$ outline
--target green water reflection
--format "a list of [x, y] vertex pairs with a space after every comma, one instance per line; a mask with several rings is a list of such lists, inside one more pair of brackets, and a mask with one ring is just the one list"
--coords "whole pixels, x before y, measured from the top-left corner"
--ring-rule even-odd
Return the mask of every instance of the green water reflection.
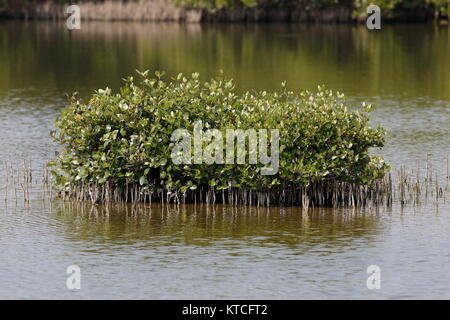
[[135, 69], [165, 70], [169, 74], [199, 72], [206, 78], [217, 74], [219, 69], [225, 70], [228, 75], [235, 78], [241, 89], [274, 89], [285, 79], [292, 88], [312, 88], [322, 83], [351, 95], [373, 96], [399, 94], [409, 97], [429, 96], [438, 99], [450, 100], [450, 28], [431, 25], [406, 25], [384, 26], [380, 32], [366, 30], [365, 26], [331, 25], [312, 26], [300, 25], [228, 25], [109, 23], [84, 23], [80, 30], [69, 32], [62, 23], [38, 22], [27, 23], [15, 22], [0, 22], [0, 93], [15, 88], [32, 87], [63, 92], [79, 91], [89, 93], [95, 88], [109, 86], [118, 88], [123, 77], [134, 73]]
[[388, 214], [387, 208], [375, 208], [371, 210], [318, 208], [306, 210], [292, 207], [284, 208], [265, 208], [238, 206], [209, 205], [184, 205], [180, 206], [156, 204], [148, 205], [131, 205], [125, 204], [97, 206], [86, 203], [64, 203], [58, 210], [54, 210], [54, 219], [60, 223], [66, 231], [66, 236], [72, 241], [89, 241], [93, 240], [112, 244], [135, 243], [146, 241], [149, 246], [172, 245], [176, 243], [182, 246], [196, 245], [207, 246], [228, 240], [250, 242], [254, 245], [265, 247], [280, 245], [286, 245], [307, 250], [315, 246], [326, 244], [339, 250], [343, 247], [352, 246], [352, 239], [366, 238], [377, 233], [380, 229], [379, 214]]

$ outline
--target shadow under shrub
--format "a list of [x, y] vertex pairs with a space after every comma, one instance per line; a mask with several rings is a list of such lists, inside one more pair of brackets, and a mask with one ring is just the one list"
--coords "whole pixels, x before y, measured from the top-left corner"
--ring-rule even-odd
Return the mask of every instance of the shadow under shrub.
[[[52, 163], [56, 186], [64, 197], [95, 202], [124, 201], [198, 202], [261, 205], [365, 205], [370, 201], [389, 202], [390, 183], [386, 173], [389, 168], [382, 159], [368, 153], [372, 147], [383, 147], [385, 133], [383, 128], [372, 128], [368, 125], [370, 106], [363, 106], [351, 109], [346, 106], [343, 95], [320, 87], [315, 93], [303, 90], [296, 92], [289, 91], [283, 83], [278, 92], [256, 92], [236, 93], [233, 81], [221, 75], [207, 82], [201, 82], [197, 73], [188, 78], [180, 74], [175, 78], [164, 80], [163, 74], [158, 72], [154, 78], [149, 77], [147, 72], [139, 73], [142, 79], [138, 84], [130, 76], [118, 93], [113, 93], [110, 89], [98, 90], [86, 104], [73, 96], [69, 105], [56, 121], [57, 132], [52, 132], [53, 139], [62, 145], [61, 153]], [[260, 171], [263, 165], [251, 164], [174, 164], [170, 157], [174, 144], [170, 137], [176, 129], [185, 128], [191, 133], [197, 120], [202, 120], [204, 128], [229, 129], [279, 129], [279, 171], [273, 175], [262, 175]]]

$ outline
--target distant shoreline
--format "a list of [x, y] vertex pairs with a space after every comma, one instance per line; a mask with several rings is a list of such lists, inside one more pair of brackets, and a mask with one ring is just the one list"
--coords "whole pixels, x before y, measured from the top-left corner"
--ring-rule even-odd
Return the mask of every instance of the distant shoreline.
[[[365, 22], [366, 16], [355, 17], [353, 5], [343, 4], [332, 5], [321, 8], [303, 8], [298, 6], [282, 8], [278, 7], [258, 7], [224, 8], [213, 10], [194, 8], [177, 7], [171, 1], [163, 0], [151, 0], [142, 2], [134, 1], [119, 1], [107, 0], [102, 2], [86, 1], [78, 3], [72, 3], [81, 7], [81, 19], [87, 21], [154, 21], [201, 22], [234, 22], [257, 23], [265, 22], [292, 23], [346, 23]], [[1, 18], [32, 20], [60, 20], [67, 19], [66, 9], [68, 4], [57, 3], [51, 0], [40, 2], [33, 1], [26, 4], [22, 4], [14, 0], [7, 2], [0, 14]], [[411, 22], [420, 23], [438, 21], [448, 25], [448, 16], [441, 16], [431, 7], [428, 9], [418, 8], [398, 10], [388, 16], [382, 16], [383, 22]]]

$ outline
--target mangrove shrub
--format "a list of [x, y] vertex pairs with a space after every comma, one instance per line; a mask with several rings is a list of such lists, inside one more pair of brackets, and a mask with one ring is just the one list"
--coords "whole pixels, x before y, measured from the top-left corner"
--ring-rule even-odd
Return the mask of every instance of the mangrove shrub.
[[[200, 82], [198, 73], [188, 77], [182, 75], [166, 80], [162, 73], [157, 72], [155, 77], [149, 77], [147, 72], [139, 73], [142, 78], [138, 83], [130, 76], [117, 93], [108, 88], [96, 91], [88, 102], [83, 102], [74, 95], [70, 100], [70, 104], [56, 121], [57, 131], [52, 133], [55, 140], [62, 145], [62, 149], [53, 163], [56, 186], [65, 194], [94, 201], [167, 199], [173, 197], [178, 201], [215, 201], [249, 203], [264, 195], [264, 203], [300, 203], [313, 198], [320, 204], [336, 203], [338, 191], [342, 197], [361, 187], [368, 192], [384, 177], [388, 167], [381, 158], [371, 155], [370, 148], [383, 146], [385, 133], [383, 129], [369, 127], [370, 104], [352, 108], [347, 107], [343, 94], [320, 87], [314, 92], [302, 90], [296, 92], [288, 90], [283, 83], [277, 92], [248, 92], [238, 95], [232, 80], [221, 75], [206, 82]], [[191, 132], [198, 121], [202, 122], [204, 129], [214, 128], [224, 132], [228, 129], [279, 129], [279, 167], [275, 175], [261, 175], [262, 164], [174, 163], [170, 157], [175, 144], [171, 138], [174, 131], [183, 128]], [[190, 155], [194, 157], [193, 148]]]

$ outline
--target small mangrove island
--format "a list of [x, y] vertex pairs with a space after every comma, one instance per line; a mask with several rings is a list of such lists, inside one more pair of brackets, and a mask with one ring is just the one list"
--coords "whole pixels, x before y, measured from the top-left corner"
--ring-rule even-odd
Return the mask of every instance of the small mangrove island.
[[[343, 94], [320, 87], [314, 93], [306, 90], [290, 91], [283, 82], [277, 92], [236, 92], [233, 81], [222, 74], [206, 82], [200, 81], [198, 72], [188, 76], [181, 75], [168, 79], [159, 71], [154, 78], [146, 71], [139, 73], [142, 78], [138, 83], [130, 76], [117, 93], [108, 88], [99, 90], [86, 103], [74, 96], [70, 100], [70, 104], [56, 121], [57, 130], [51, 135], [63, 147], [56, 160], [51, 163], [56, 185], [63, 197], [100, 203], [121, 201], [132, 202], [215, 203], [261, 205], [337, 206], [344, 205], [363, 206], [369, 202], [390, 203], [391, 182], [388, 173], [389, 167], [381, 158], [371, 154], [370, 149], [383, 147], [386, 130], [369, 126], [369, 113], [372, 105], [347, 106]], [[213, 143], [219, 133], [229, 130], [242, 130], [249, 152], [241, 155], [245, 161], [222, 162], [217, 156], [230, 155], [222, 139]], [[193, 132], [200, 120], [202, 133], [200, 153], [209, 153], [211, 161], [196, 161], [199, 152], [195, 144], [188, 143], [182, 153], [185, 161], [174, 161], [174, 149], [183, 135], [174, 136], [180, 129]], [[259, 149], [251, 146], [251, 134], [272, 128], [270, 142], [267, 136], [258, 139]], [[269, 149], [276, 170], [264, 173], [266, 163], [249, 160], [268, 156]], [[233, 137], [232, 154], [240, 154]], [[274, 141], [274, 131], [278, 135]]]

